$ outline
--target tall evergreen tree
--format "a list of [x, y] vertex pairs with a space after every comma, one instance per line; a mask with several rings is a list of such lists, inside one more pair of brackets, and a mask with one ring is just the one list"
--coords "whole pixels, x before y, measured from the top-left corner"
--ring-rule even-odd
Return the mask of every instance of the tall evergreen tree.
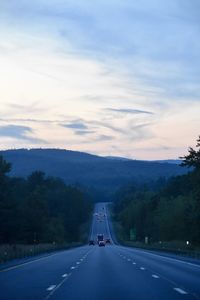
[[182, 166], [194, 167], [196, 169], [200, 170], [200, 135], [197, 140], [197, 142], [196, 146], [197, 150], [196, 150], [191, 147], [190, 146], [188, 150], [189, 154], [182, 157], [181, 158], [183, 159]]

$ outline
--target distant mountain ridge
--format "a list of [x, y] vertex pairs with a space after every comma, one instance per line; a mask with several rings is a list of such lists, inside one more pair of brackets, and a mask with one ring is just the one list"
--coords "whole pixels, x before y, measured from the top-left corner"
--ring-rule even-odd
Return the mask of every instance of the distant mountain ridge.
[[181, 167], [177, 164], [163, 161], [162, 162], [154, 161], [143, 161], [111, 157], [103, 157], [82, 152], [56, 149], [18, 149], [14, 150], [8, 150], [0, 151], [0, 153], [8, 162], [12, 163], [12, 170], [10, 174], [13, 176], [19, 176], [26, 177], [34, 171], [39, 170], [44, 171], [47, 175], [61, 178], [68, 184], [77, 184], [98, 192], [103, 197], [107, 194], [111, 193], [121, 186], [134, 181], [141, 182], [145, 182], [162, 177], [168, 178], [169, 177], [183, 174], [187, 172], [187, 169]]

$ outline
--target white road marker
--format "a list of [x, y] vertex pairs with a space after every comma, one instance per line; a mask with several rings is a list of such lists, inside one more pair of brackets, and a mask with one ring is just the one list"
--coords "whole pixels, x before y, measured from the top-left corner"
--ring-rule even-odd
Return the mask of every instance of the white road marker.
[[140, 267], [140, 270], [145, 270], [145, 268], [144, 267]]
[[154, 274], [153, 273], [152, 277], [157, 279], [158, 278], [160, 277], [158, 276]]
[[200, 268], [200, 265], [198, 264], [192, 263], [185, 261], [174, 258], [161, 255], [148, 252], [149, 251], [138, 250], [134, 250], [134, 252], [135, 252], [139, 253], [138, 252], [146, 254], [150, 256], [154, 256], [158, 258], [158, 257], [162, 259], [173, 261], [174, 261], [184, 264]]
[[57, 290], [61, 287], [63, 283], [67, 280], [70, 275], [71, 277], [71, 273], [69, 273], [66, 279], [65, 277], [56, 287], [55, 285], [55, 288], [50, 291], [50, 292], [44, 300], [48, 300], [55, 292]]
[[81, 264], [79, 263], [81, 262], [76, 262], [77, 265]]
[[72, 270], [76, 268], [77, 267], [72, 266], [71, 268]]
[[174, 290], [181, 294], [188, 294], [188, 293], [180, 288], [174, 288]]
[[52, 285], [46, 289], [48, 290], [46, 291], [53, 291], [51, 290], [55, 289], [56, 285]]
[[62, 277], [64, 278], [68, 276], [68, 274], [63, 274]]
[[131, 264], [136, 265], [136, 263], [134, 262]]
[[131, 259], [126, 259], [129, 261], [131, 261]]

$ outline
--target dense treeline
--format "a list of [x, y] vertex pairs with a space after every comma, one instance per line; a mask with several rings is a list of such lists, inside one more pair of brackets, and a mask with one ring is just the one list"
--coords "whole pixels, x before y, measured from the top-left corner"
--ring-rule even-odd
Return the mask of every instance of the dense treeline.
[[[122, 190], [119, 194], [114, 208], [117, 220], [120, 222], [123, 229], [123, 239], [129, 240], [131, 239], [144, 242], [146, 236], [150, 242], [167, 241], [176, 241], [174, 240], [184, 241], [188, 240], [195, 245], [200, 245], [200, 150], [195, 150], [189, 147], [189, 154], [183, 157], [183, 165], [194, 168], [188, 174], [171, 178], [164, 186], [160, 185], [154, 184], [157, 188], [144, 187], [132, 186], [125, 190], [122, 197]], [[198, 140], [197, 147], [200, 147], [200, 137]]]
[[12, 176], [26, 177], [34, 171], [40, 170], [52, 176], [59, 177], [67, 184], [80, 184], [82, 187], [87, 188], [95, 201], [109, 201], [118, 188], [132, 181], [135, 181], [139, 183], [148, 182], [149, 180], [156, 179], [160, 177], [164, 177], [168, 178], [172, 176], [181, 175], [187, 172], [187, 168], [181, 168], [178, 164], [168, 163], [164, 161], [160, 162], [146, 161], [142, 161], [122, 159], [102, 157], [80, 152], [57, 149], [16, 149], [12, 150], [0, 151], [0, 153], [7, 161], [12, 163], [11, 177]]
[[58, 178], [48, 177], [42, 172], [38, 171], [33, 172], [27, 179], [11, 177], [7, 175], [11, 169], [11, 165], [4, 160], [0, 155], [0, 243], [60, 243], [76, 241], [80, 241], [80, 233], [81, 225], [85, 223], [89, 218], [92, 208], [91, 201], [86, 200], [86, 195], [78, 188], [70, 186], [66, 186], [64, 182]]

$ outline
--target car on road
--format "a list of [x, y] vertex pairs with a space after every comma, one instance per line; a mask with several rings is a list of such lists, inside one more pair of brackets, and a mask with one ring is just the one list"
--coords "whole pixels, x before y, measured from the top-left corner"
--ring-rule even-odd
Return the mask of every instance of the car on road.
[[107, 238], [105, 241], [105, 242], [110, 244], [111, 242], [110, 238]]
[[103, 241], [99, 241], [98, 245], [100, 246], [98, 247], [103, 247], [101, 246], [105, 247], [105, 242]]
[[94, 240], [90, 240], [89, 243], [89, 245], [95, 245], [95, 244]]

